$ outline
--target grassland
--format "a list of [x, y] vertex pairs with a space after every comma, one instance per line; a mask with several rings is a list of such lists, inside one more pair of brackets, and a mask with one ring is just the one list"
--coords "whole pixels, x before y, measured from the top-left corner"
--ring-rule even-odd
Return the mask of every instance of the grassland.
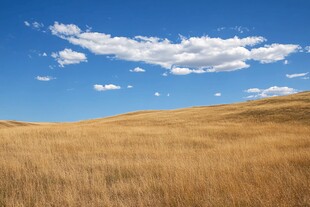
[[106, 118], [72, 123], [41, 124], [0, 121], [0, 206], [122, 206], [126, 207], [137, 206], [243, 206], [310, 206], [310, 91], [289, 96], [277, 97], [235, 104], [206, 107], [198, 107], [168, 111], [143, 111]]

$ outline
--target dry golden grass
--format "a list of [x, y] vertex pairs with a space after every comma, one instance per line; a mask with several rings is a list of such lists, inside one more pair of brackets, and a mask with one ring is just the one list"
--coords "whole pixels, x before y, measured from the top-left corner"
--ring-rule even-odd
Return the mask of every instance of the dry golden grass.
[[35, 125], [39, 125], [39, 123], [24, 122], [12, 121], [1, 121], [0, 119], [0, 129], [3, 128], [13, 127], [22, 126], [28, 126]]
[[137, 206], [286, 206], [310, 206], [310, 92], [306, 92], [284, 97], [279, 97], [237, 104], [207, 107], [199, 107], [170, 111], [157, 111], [137, 112], [108, 118], [72, 123], [44, 124], [10, 127], [0, 127], [0, 206]]

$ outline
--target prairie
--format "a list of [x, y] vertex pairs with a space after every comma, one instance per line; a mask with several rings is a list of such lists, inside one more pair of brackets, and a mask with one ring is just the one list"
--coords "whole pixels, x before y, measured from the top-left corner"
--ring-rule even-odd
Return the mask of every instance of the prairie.
[[310, 206], [310, 91], [287, 96], [275, 97], [235, 104], [197, 107], [166, 111], [140, 111], [106, 118], [70, 123], [28, 123], [8, 121], [0, 121], [0, 206], [122, 206], [126, 207], [141, 206], [262, 206]]

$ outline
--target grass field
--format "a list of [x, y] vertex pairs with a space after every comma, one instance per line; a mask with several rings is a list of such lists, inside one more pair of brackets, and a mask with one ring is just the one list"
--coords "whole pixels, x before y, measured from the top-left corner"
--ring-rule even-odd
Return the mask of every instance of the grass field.
[[0, 121], [0, 206], [122, 206], [126, 207], [141, 206], [247, 206], [310, 206], [310, 91], [287, 96], [270, 98], [242, 103], [205, 107], [197, 107], [168, 111], [141, 111], [107, 118], [71, 123], [27, 123]]

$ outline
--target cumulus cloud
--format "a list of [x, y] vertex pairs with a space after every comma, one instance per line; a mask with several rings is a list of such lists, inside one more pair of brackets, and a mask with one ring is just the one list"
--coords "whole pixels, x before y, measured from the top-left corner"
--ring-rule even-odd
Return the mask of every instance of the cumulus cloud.
[[139, 73], [140, 72], [145, 72], [145, 70], [143, 68], [137, 67], [128, 71], [133, 72]]
[[257, 93], [261, 92], [261, 89], [255, 88], [252, 88], [245, 90], [245, 92], [250, 93]]
[[134, 87], [132, 85], [128, 85], [127, 88], [130, 89]]
[[219, 97], [223, 94], [220, 93], [215, 93], [214, 96]]
[[286, 65], [290, 63], [289, 62], [288, 60], [284, 60], [283, 63], [284, 64]]
[[66, 65], [73, 64], [77, 64], [81, 62], [87, 62], [87, 59], [85, 54], [83, 53], [77, 52], [67, 48], [62, 51], [56, 53], [52, 53], [52, 55], [51, 56], [58, 62], [60, 67], [64, 67]]
[[304, 73], [292, 74], [286, 74], [286, 77], [289, 78], [303, 77], [307, 75], [309, 72]]
[[[166, 69], [172, 70], [172, 74], [181, 75], [193, 73], [233, 71], [250, 67], [247, 61], [254, 60], [263, 63], [270, 63], [285, 59], [289, 55], [298, 51], [300, 45], [288, 44], [280, 44], [276, 43], [259, 47], [256, 46], [267, 41], [264, 37], [258, 36], [251, 36], [243, 38], [235, 37], [226, 39], [209, 37], [210, 36], [192, 37], [189, 38], [181, 37], [180, 42], [174, 43], [167, 39], [163, 39], [156, 37], [151, 37], [137, 36], [132, 38], [126, 37], [114, 37], [109, 34], [88, 31], [84, 32], [77, 26], [73, 24], [63, 24], [56, 22], [50, 27], [51, 33], [57, 36], [68, 41], [73, 44], [80, 46], [89, 50], [93, 53], [99, 55], [111, 55], [118, 59], [137, 62], [144, 62], [150, 64], [158, 65]], [[182, 70], [177, 68], [183, 68]]]
[[162, 95], [158, 92], [155, 92], [154, 96], [160, 97], [158, 96]]
[[303, 49], [305, 49], [307, 53], [310, 53], [310, 46], [307, 46]]
[[171, 73], [175, 75], [186, 75], [192, 73], [192, 70], [188, 68], [184, 68], [176, 67], [171, 69]]
[[207, 72], [207, 70], [201, 69], [193, 69], [185, 68], [177, 67], [173, 67], [171, 70], [171, 74], [176, 75], [187, 75], [191, 73], [203, 73]]
[[37, 76], [35, 79], [39, 81], [50, 81], [56, 79], [55, 77], [47, 76]]
[[109, 84], [105, 85], [96, 84], [92, 87], [94, 87], [94, 90], [99, 91], [115, 90], [121, 89], [121, 87], [113, 84]]
[[297, 90], [293, 88], [285, 87], [272, 86], [272, 87], [265, 89], [252, 88], [245, 90], [245, 92], [250, 93], [252, 93], [253, 94], [245, 98], [263, 98], [267, 97], [276, 96], [287, 95], [292, 94], [297, 92]]
[[298, 51], [296, 50], [300, 49], [300, 46], [292, 44], [285, 44], [287, 45], [279, 44], [273, 44], [271, 45], [265, 45], [264, 47], [256, 48], [252, 49], [251, 53], [252, 59], [259, 61], [262, 63], [270, 63], [285, 59], [285, 57], [292, 53]]
[[44, 24], [39, 22], [35, 22], [37, 21], [31, 23], [27, 21], [24, 21], [25, 26], [30, 27], [33, 29], [38, 30], [38, 31], [42, 29], [44, 26]]
[[60, 24], [57, 22], [55, 22], [54, 25], [49, 27], [53, 35], [56, 35], [60, 37], [63, 37], [71, 35], [76, 35], [80, 34], [81, 31], [80, 28], [73, 24], [69, 24], [65, 25], [66, 24]]

